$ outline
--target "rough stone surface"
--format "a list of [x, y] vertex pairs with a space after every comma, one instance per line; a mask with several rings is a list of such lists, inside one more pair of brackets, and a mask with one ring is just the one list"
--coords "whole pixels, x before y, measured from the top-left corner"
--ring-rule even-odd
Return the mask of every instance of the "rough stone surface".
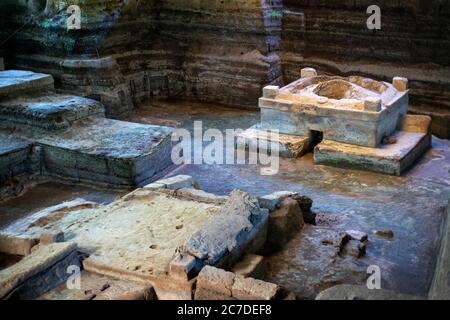
[[278, 285], [255, 279], [251, 278], [246, 278], [240, 275], [236, 275], [232, 288], [232, 293], [233, 297], [239, 300], [275, 300], [279, 294], [280, 288]]
[[205, 266], [200, 273], [197, 279], [197, 286], [195, 294], [195, 300], [228, 300], [232, 299], [245, 300], [273, 300], [278, 298], [280, 287], [274, 284], [251, 278], [247, 278], [227, 271], [209, 266]]
[[234, 281], [236, 276], [231, 272], [209, 266], [205, 266], [202, 270], [197, 278], [197, 281], [195, 295], [195, 300], [225, 300], [232, 299], [232, 289]]
[[81, 181], [89, 181], [95, 183], [115, 185], [144, 185], [153, 180], [165, 169], [172, 165], [170, 157], [171, 147], [170, 135], [171, 128], [131, 123], [98, 117], [80, 120], [66, 130], [59, 132], [52, 132], [36, 130], [31, 131], [24, 128], [17, 128], [14, 135], [33, 141], [43, 148], [43, 161], [44, 173], [66, 177]]
[[358, 240], [349, 240], [344, 246], [342, 250], [342, 253], [359, 259], [359, 258], [363, 257], [366, 253], [366, 244], [362, 243]]
[[169, 269], [169, 275], [173, 278], [183, 281], [189, 281], [198, 274], [203, 266], [203, 264], [191, 255], [185, 254], [179, 254], [170, 262]]
[[26, 93], [26, 94], [35, 93], [41, 93], [44, 91], [48, 91], [53, 90], [53, 80], [52, 76], [45, 74], [35, 73], [28, 71], [10, 70], [5, 71], [0, 71], [0, 99], [10, 98]]
[[[56, 243], [46, 246], [42, 246], [16, 264], [6, 269], [0, 271], [0, 297], [3, 298], [14, 295], [15, 288], [19, 288], [25, 295], [29, 295], [38, 293], [42, 294], [52, 286], [57, 286], [60, 282], [65, 280], [68, 276], [65, 269], [55, 271], [52, 267], [55, 267], [55, 264], [62, 264], [66, 267], [71, 264], [75, 264], [77, 259], [74, 255], [76, 249], [76, 245], [72, 243]], [[49, 268], [50, 274], [42, 275]], [[45, 284], [45, 288], [39, 288], [39, 284]], [[26, 286], [28, 290], [22, 289]]]
[[102, 104], [94, 100], [75, 96], [52, 94], [43, 96], [23, 97], [0, 101], [0, 121], [8, 122], [8, 126], [13, 123], [29, 125], [33, 127], [37, 127], [49, 130], [59, 130], [68, 128], [73, 122], [82, 119], [97, 116], [104, 116], [104, 108]]
[[280, 204], [279, 209], [276, 210], [270, 213], [269, 220], [269, 225], [266, 248], [270, 252], [272, 252], [281, 249], [297, 232], [301, 230], [304, 224], [302, 213], [298, 202], [290, 198], [285, 198]]
[[30, 237], [17, 235], [10, 235], [6, 233], [0, 233], [0, 252], [8, 254], [15, 255], [25, 256], [30, 254], [33, 247], [37, 245], [40, 239], [34, 237]]
[[60, 231], [53, 230], [49, 230], [41, 234], [39, 241], [39, 244], [42, 245], [46, 245], [54, 243], [63, 242], [64, 242], [64, 233]]
[[22, 139], [19, 139], [8, 134], [0, 133], [0, 184], [4, 184], [7, 180], [24, 173], [30, 172], [31, 171], [29, 158], [31, 154], [32, 148], [32, 143]]
[[224, 267], [233, 265], [243, 252], [257, 236], [261, 231], [262, 227], [267, 221], [268, 215], [265, 211], [261, 210], [256, 199], [251, 197], [246, 193], [236, 190], [230, 194], [229, 198], [212, 220], [209, 221], [187, 241], [182, 250], [203, 261], [205, 264], [215, 266], [219, 264]]
[[237, 141], [237, 147], [244, 149], [247, 151], [269, 152], [273, 155], [276, 151], [280, 156], [287, 158], [297, 158], [305, 154], [310, 149], [310, 141], [309, 137], [288, 135], [277, 133], [274, 136], [274, 133], [270, 131], [260, 129], [260, 125], [255, 125], [240, 134]]
[[350, 236], [350, 239], [355, 240], [362, 242], [364, 242], [368, 240], [368, 234], [364, 232], [356, 230], [347, 230], [346, 233], [349, 238]]
[[101, 275], [90, 273], [82, 270], [80, 274], [80, 288], [67, 288], [66, 282], [37, 298], [39, 300], [156, 300], [156, 294], [152, 286], [146, 285], [139, 283], [128, 281], [118, 280], [113, 278], [109, 278]]
[[294, 192], [286, 191], [278, 191], [271, 194], [263, 196], [258, 197], [258, 200], [260, 207], [268, 209], [270, 212], [273, 211], [278, 208], [281, 203], [285, 198], [290, 197], [295, 195], [295, 193]]
[[362, 147], [330, 141], [324, 141], [318, 145], [315, 149], [314, 157], [317, 164], [329, 165], [362, 170], [366, 170], [393, 175], [401, 175], [415, 163], [423, 154], [427, 150], [431, 147], [431, 135], [427, 133], [399, 131], [394, 135], [398, 143], [385, 145], [380, 148], [374, 148]]

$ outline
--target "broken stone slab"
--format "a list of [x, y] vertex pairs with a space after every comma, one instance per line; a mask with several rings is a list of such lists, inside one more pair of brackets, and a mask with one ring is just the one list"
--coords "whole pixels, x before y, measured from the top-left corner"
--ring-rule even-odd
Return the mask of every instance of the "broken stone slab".
[[250, 277], [256, 279], [261, 279], [264, 277], [266, 270], [266, 264], [263, 256], [252, 254], [245, 254], [240, 261], [237, 262], [230, 270], [237, 275], [245, 277]]
[[395, 144], [384, 145], [378, 148], [363, 147], [326, 140], [316, 146], [314, 154], [315, 163], [318, 164], [370, 171], [399, 176], [414, 164], [431, 146], [431, 133], [426, 133], [399, 131], [394, 135], [397, 141]]
[[298, 203], [295, 199], [287, 198], [281, 201], [281, 203], [278, 209], [270, 213], [269, 220], [269, 226], [266, 246], [266, 250], [272, 252], [281, 249], [297, 232], [301, 230], [304, 224], [302, 212]]
[[280, 156], [286, 158], [297, 158], [302, 156], [309, 150], [310, 142], [309, 137], [277, 133], [274, 135], [274, 131], [262, 130], [258, 124], [241, 133], [238, 137], [237, 142], [237, 148], [248, 151], [250, 150], [256, 152], [272, 152], [272, 147], [275, 147]]
[[315, 300], [422, 300], [422, 298], [414, 296], [399, 293], [383, 289], [377, 290], [371, 290], [366, 287], [368, 286], [352, 285], [344, 284], [340, 285], [334, 286], [321, 292], [316, 296]]
[[296, 195], [296, 193], [295, 192], [287, 191], [278, 191], [271, 194], [259, 197], [258, 198], [258, 202], [260, 206], [260, 207], [268, 209], [270, 212], [276, 210], [284, 198], [290, 197]]
[[171, 262], [169, 266], [169, 275], [173, 278], [182, 281], [188, 281], [195, 277], [200, 271], [203, 267], [203, 263], [199, 260], [188, 254], [178, 254]]
[[50, 231], [46, 231], [41, 234], [39, 242], [39, 245], [46, 245], [54, 243], [63, 242], [64, 242], [64, 233], [60, 231], [56, 230], [48, 230]]
[[240, 275], [236, 275], [232, 288], [232, 293], [233, 297], [239, 300], [273, 300], [277, 299], [280, 291], [280, 287], [278, 285], [260, 280], [251, 278], [246, 278]]
[[91, 256], [83, 261], [83, 267], [86, 271], [126, 281], [131, 281], [146, 285], [151, 285], [154, 289], [159, 300], [192, 300], [192, 293], [195, 287], [196, 278], [189, 281], [181, 280], [159, 273], [159, 271], [155, 272], [148, 268], [142, 263], [143, 267], [136, 270], [131, 270], [125, 267], [115, 264], [115, 261], [111, 261], [110, 259], [96, 256]]
[[197, 279], [195, 294], [195, 300], [229, 300], [233, 299], [232, 290], [233, 284], [236, 276], [234, 273], [225, 271], [225, 270], [209, 266], [205, 266], [201, 271]]
[[68, 278], [67, 267], [74, 265], [79, 267], [79, 259], [76, 250], [77, 246], [73, 243], [56, 243], [46, 246], [41, 246], [30, 254], [17, 263], [1, 271], [0, 272], [0, 299], [11, 298], [32, 299], [44, 293], [50, 289], [57, 286]]
[[291, 198], [297, 201], [299, 205], [303, 215], [303, 218], [304, 222], [309, 224], [316, 225], [316, 213], [312, 212], [311, 209], [313, 204], [313, 200], [307, 196], [303, 196], [296, 194], [292, 196], [291, 197]]
[[29, 255], [34, 247], [39, 243], [39, 238], [21, 235], [15, 235], [4, 233], [0, 233], [0, 252], [12, 255], [16, 255], [25, 256]]
[[252, 278], [248, 278], [217, 268], [209, 266], [205, 266], [201, 271], [197, 279], [197, 285], [195, 293], [195, 300], [232, 300], [236, 299], [243, 300], [273, 300], [278, 298], [280, 291], [280, 287], [274, 284]]
[[68, 128], [74, 121], [96, 116], [105, 117], [105, 110], [102, 104], [94, 100], [71, 95], [53, 94], [46, 94], [41, 96], [28, 96], [0, 101], [0, 121], [7, 122], [9, 127], [13, 124], [24, 125], [35, 127], [47, 130], [60, 130]]
[[47, 74], [35, 73], [30, 71], [12, 70], [8, 70], [6, 71], [0, 71], [0, 99], [16, 97], [25, 94], [29, 94], [36, 93], [41, 94], [46, 91], [54, 91], [54, 81], [52, 76]]
[[[190, 254], [198, 259], [202, 260], [204, 264], [214, 266], [219, 264], [224, 267], [230, 267], [237, 261], [253, 240], [258, 238], [258, 234], [265, 232], [264, 228], [267, 222], [268, 217], [268, 213], [260, 208], [256, 199], [244, 192], [235, 189], [230, 195], [226, 203], [220, 209], [218, 213], [198, 230], [186, 243], [181, 249], [182, 251]], [[258, 241], [259, 245], [264, 241]]]
[[168, 178], [159, 180], [145, 186], [144, 187], [144, 188], [151, 189], [167, 189], [176, 190], [186, 188], [193, 188], [195, 183], [192, 177], [187, 175], [180, 175]]
[[316, 70], [316, 69], [310, 67], [306, 67], [306, 68], [301, 69], [301, 78], [305, 78], [316, 77], [318, 74]]

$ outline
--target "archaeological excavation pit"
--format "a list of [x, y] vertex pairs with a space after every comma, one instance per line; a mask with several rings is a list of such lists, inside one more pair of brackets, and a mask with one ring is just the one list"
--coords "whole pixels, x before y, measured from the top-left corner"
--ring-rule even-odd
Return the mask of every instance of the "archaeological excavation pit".
[[450, 299], [449, 277], [450, 115], [449, 5], [432, 0], [425, 5], [408, 0], [381, 5], [381, 29], [370, 30], [365, 2], [269, 1], [158, 1], [154, 0], [126, 1], [29, 1], [3, 0], [0, 7], [0, 297], [4, 300], [346, 300], [419, 300]]

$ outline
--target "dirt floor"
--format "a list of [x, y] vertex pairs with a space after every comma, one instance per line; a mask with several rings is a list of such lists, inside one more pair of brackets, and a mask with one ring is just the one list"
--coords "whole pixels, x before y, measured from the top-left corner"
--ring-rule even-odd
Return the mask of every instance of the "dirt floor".
[[[450, 191], [450, 140], [433, 139], [433, 147], [411, 171], [400, 177], [314, 165], [311, 153], [299, 159], [281, 159], [279, 174], [271, 176], [262, 176], [257, 165], [186, 165], [180, 167], [169, 175], [190, 174], [205, 191], [224, 195], [237, 188], [255, 195], [264, 195], [280, 190], [294, 191], [314, 199], [313, 211], [318, 213], [318, 227], [308, 226], [289, 243], [285, 249], [268, 257], [268, 271], [266, 280], [280, 284], [297, 293], [300, 298], [311, 298], [319, 290], [341, 282], [362, 283], [366, 276], [365, 271], [369, 265], [379, 265], [382, 271], [383, 288], [426, 297], [431, 282], [437, 256], [440, 237], [440, 227]], [[241, 128], [246, 129], [259, 121], [259, 112], [237, 110], [216, 105], [185, 102], [145, 102], [126, 120], [143, 123], [156, 124], [192, 129], [194, 120], [202, 120], [204, 129], [215, 128], [220, 130]], [[79, 198], [108, 204], [126, 191], [96, 189], [53, 182], [36, 185], [20, 197], [0, 204], [0, 229], [5, 227], [17, 219], [52, 205]], [[338, 233], [349, 229], [360, 230], [369, 233], [369, 243], [366, 257], [357, 260], [346, 257], [336, 257], [336, 252], [328, 244], [327, 239], [335, 237]], [[392, 230], [395, 235], [392, 239], [375, 235], [375, 230]]]

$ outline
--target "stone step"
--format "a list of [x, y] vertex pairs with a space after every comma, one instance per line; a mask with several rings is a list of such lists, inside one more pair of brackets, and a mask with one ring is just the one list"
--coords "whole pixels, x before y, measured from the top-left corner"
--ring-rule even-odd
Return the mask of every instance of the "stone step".
[[42, 148], [41, 156], [44, 173], [55, 176], [67, 177], [79, 182], [99, 183], [103, 185], [122, 186], [142, 186], [152, 182], [157, 178], [159, 174], [172, 165], [171, 156], [171, 128], [132, 123], [98, 117], [81, 119], [65, 130], [59, 131], [28, 130], [23, 127], [17, 128], [14, 134], [24, 139], [32, 141]]
[[51, 75], [36, 73], [30, 71], [12, 70], [8, 70], [6, 71], [0, 71], [0, 99], [8, 99], [26, 94], [30, 94], [37, 93], [41, 94], [46, 91], [54, 91], [54, 81]]
[[357, 146], [329, 140], [325, 140], [316, 146], [314, 153], [315, 164], [334, 166], [375, 172], [400, 176], [416, 162], [431, 146], [432, 141], [431, 130], [431, 119], [426, 116], [415, 116], [410, 115], [403, 117], [401, 131], [397, 131], [393, 136], [395, 143], [391, 144], [386, 144], [376, 148]]
[[27, 172], [30, 166], [30, 158], [29, 158], [31, 151], [32, 143], [21, 139], [15, 138], [5, 134], [0, 133], [0, 184], [5, 181], [13, 177]]
[[19, 124], [32, 126], [48, 130], [53, 130], [64, 129], [70, 126], [74, 121], [93, 116], [104, 116], [105, 112], [103, 105], [97, 101], [80, 97], [70, 95], [52, 94], [33, 97], [27, 96], [0, 101], [0, 122], [5, 122], [9, 126], [12, 124]]

